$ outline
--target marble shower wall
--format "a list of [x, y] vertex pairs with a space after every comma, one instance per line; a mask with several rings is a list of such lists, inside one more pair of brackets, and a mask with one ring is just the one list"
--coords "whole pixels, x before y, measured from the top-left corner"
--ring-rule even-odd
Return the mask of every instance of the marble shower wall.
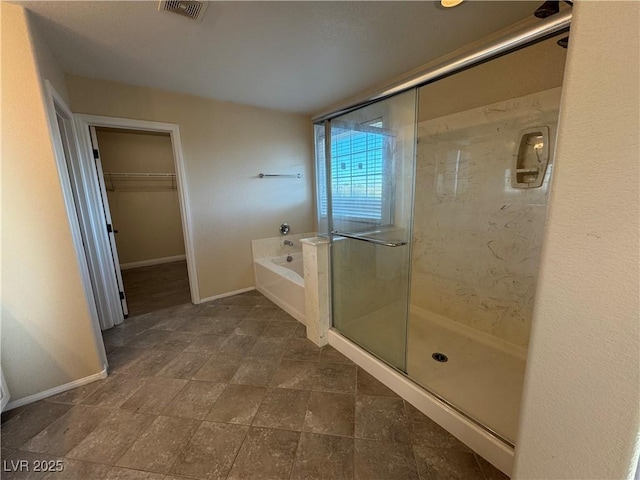
[[550, 152], [554, 151], [561, 87], [422, 122], [418, 126], [418, 141], [413, 236], [411, 302], [420, 307], [525, 348], [528, 343], [547, 206], [548, 189], [552, 166], [553, 154], [542, 187], [533, 189], [511, 188], [511, 173], [519, 140], [519, 132], [529, 127], [548, 126], [550, 134]]

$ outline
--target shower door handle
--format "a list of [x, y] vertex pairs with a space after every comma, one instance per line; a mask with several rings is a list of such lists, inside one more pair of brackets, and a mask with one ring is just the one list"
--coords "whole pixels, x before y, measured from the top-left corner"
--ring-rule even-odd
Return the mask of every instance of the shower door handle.
[[333, 230], [331, 233], [333, 235], [367, 242], [379, 245], [390, 247], [397, 247], [407, 245], [408, 242], [404, 241], [388, 241], [375, 238], [358, 235], [345, 233]]

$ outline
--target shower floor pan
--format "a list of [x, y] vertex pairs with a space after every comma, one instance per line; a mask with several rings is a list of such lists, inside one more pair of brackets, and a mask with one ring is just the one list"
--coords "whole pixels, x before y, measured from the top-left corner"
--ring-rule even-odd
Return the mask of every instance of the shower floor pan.
[[[527, 351], [522, 348], [423, 309], [411, 305], [410, 310], [407, 361], [407, 373], [412, 379], [445, 399], [457, 408], [513, 444], [516, 438]], [[433, 358], [433, 354], [445, 354], [447, 362], [440, 362]]]
[[[516, 439], [526, 358], [526, 350], [431, 312], [412, 305], [410, 309], [407, 339], [406, 372], [412, 380], [445, 400], [456, 408], [512, 444]], [[402, 305], [398, 302], [342, 325], [338, 331], [364, 346], [372, 353], [396, 366], [404, 364], [404, 333], [397, 323], [389, 320], [403, 317]], [[445, 354], [447, 362], [440, 362], [433, 358], [433, 354]]]

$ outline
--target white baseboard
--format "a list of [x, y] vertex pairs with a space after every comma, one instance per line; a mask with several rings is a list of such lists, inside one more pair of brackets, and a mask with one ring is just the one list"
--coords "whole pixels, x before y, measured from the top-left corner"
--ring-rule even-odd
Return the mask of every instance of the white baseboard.
[[257, 289], [253, 286], [254, 287], [250, 287], [229, 292], [201, 299], [199, 303], [204, 303], [215, 300], [244, 293]]
[[332, 328], [329, 332], [329, 344], [388, 387], [423, 413], [510, 477], [513, 464], [514, 454], [513, 449], [429, 393], [395, 370], [353, 343]]
[[107, 378], [107, 369], [105, 368], [100, 372], [50, 389], [9, 402], [6, 407], [5, 411], [9, 410], [38, 401], [81, 386], [101, 379]]
[[172, 256], [159, 258], [121, 264], [120, 265], [121, 270], [123, 270], [141, 267], [148, 266], [156, 265], [165, 263], [169, 263], [184, 260], [186, 260], [186, 255], [184, 254], [182, 255]]

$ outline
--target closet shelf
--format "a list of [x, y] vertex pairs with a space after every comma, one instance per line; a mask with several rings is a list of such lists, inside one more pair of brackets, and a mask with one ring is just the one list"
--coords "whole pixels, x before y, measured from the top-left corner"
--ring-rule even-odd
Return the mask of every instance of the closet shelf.
[[105, 172], [104, 175], [105, 186], [108, 191], [156, 191], [177, 190], [176, 173], [135, 173]]

